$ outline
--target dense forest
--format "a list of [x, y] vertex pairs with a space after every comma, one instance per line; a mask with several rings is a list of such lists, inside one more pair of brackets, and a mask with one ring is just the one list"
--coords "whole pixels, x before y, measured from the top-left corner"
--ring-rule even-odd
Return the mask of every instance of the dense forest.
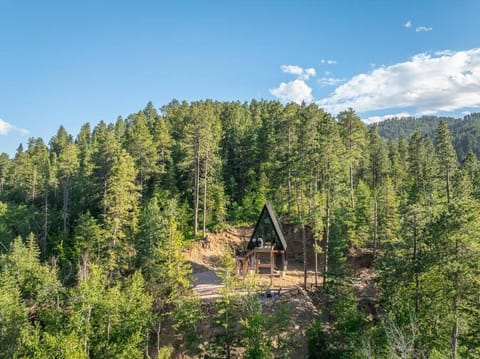
[[[5, 152], [0, 158], [0, 357], [37, 358], [167, 358], [180, 344], [184, 353], [213, 358], [233, 357], [232, 346], [242, 347], [245, 358], [289, 357], [289, 346], [277, 334], [288, 327], [288, 313], [263, 314], [254, 294], [241, 301], [234, 293], [232, 256], [226, 252], [222, 274], [224, 286], [212, 324], [212, 338], [208, 346], [200, 345], [196, 329], [205, 316], [198, 299], [191, 293], [190, 270], [184, 250], [190, 244], [227, 225], [253, 224], [265, 202], [271, 202], [282, 221], [294, 225], [299, 233], [313, 233], [315, 246], [303, 249], [314, 252], [320, 263], [319, 285], [311, 290], [321, 294], [326, 304], [306, 328], [310, 358], [480, 358], [480, 219], [479, 114], [460, 120], [430, 118], [389, 121], [371, 126], [365, 125], [352, 109], [333, 117], [314, 104], [302, 105], [253, 100], [249, 103], [203, 101], [190, 103], [174, 101], [158, 110], [150, 103], [142, 110], [112, 123], [84, 124], [78, 134], [69, 134], [62, 126], [49, 141], [32, 137], [25, 148], [21, 145], [11, 159]], [[379, 299], [374, 315], [359, 307], [350, 285], [351, 273], [346, 259], [353, 250], [367, 251], [373, 258]], [[175, 331], [173, 346], [161, 345], [167, 327]]]
[[438, 126], [441, 121], [446, 121], [449, 127], [452, 137], [453, 144], [459, 161], [465, 158], [467, 154], [471, 151], [478, 157], [480, 156], [480, 113], [472, 113], [461, 119], [457, 119], [450, 117], [424, 116], [417, 118], [410, 117], [404, 118], [392, 118], [378, 123], [378, 129], [381, 136], [387, 139], [391, 138], [397, 140], [401, 138], [409, 139], [416, 131], [423, 135], [427, 135], [435, 141], [435, 136]]

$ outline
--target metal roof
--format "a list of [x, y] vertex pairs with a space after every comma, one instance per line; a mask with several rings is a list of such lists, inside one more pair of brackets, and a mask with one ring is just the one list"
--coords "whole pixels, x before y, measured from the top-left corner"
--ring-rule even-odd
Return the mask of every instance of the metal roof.
[[287, 244], [279, 222], [271, 205], [267, 203], [265, 204], [259, 217], [247, 247], [248, 249], [252, 249], [256, 246], [253, 242], [253, 239], [256, 235], [258, 227], [259, 229], [260, 222], [264, 215], [267, 214], [269, 218], [277, 238], [280, 242], [282, 248], [278, 248], [276, 249], [286, 250]]

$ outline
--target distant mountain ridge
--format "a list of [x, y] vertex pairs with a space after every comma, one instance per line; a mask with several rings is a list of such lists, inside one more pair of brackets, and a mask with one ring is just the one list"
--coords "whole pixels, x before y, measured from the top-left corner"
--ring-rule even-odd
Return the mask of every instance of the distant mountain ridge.
[[398, 139], [403, 138], [408, 141], [413, 134], [417, 131], [430, 137], [435, 141], [435, 137], [438, 125], [441, 120], [447, 120], [453, 139], [454, 147], [456, 151], [459, 161], [463, 160], [469, 151], [473, 151], [480, 159], [480, 113], [472, 113], [461, 118], [430, 116], [423, 116], [419, 118], [412, 117], [404, 118], [393, 118], [382, 121], [377, 124], [380, 135], [386, 139]]

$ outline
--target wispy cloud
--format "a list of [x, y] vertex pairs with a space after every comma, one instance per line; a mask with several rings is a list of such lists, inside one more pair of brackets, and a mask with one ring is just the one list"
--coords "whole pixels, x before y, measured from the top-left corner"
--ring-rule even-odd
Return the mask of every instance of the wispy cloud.
[[281, 82], [277, 88], [270, 89], [271, 94], [282, 101], [287, 102], [297, 102], [295, 103], [309, 102], [313, 102], [312, 89], [306, 82], [308, 80], [312, 77], [316, 76], [316, 70], [313, 68], [307, 68], [305, 69], [296, 65], [282, 65], [281, 70], [285, 73], [296, 75], [297, 79], [287, 82]]
[[323, 78], [319, 78], [317, 82], [322, 87], [332, 86], [336, 86], [345, 81], [344, 79], [331, 77], [321, 77]]
[[412, 116], [410, 113], [406, 112], [403, 112], [395, 114], [390, 114], [378, 116], [371, 116], [365, 119], [365, 122], [370, 123], [374, 123], [383, 121], [387, 119], [392, 119], [396, 118], [397, 119], [401, 119], [406, 117], [410, 117]]
[[28, 133], [28, 131], [24, 129], [18, 128], [14, 126], [0, 118], [0, 135], [7, 135], [10, 133], [17, 133], [23, 135], [29, 134]]
[[447, 50], [443, 50], [434, 52], [434, 55], [437, 56], [451, 56], [455, 54], [455, 52], [451, 50], [445, 49]]
[[322, 59], [321, 58], [320, 63], [323, 64], [332, 65], [337, 63], [336, 60]]
[[345, 83], [336, 88], [330, 96], [319, 100], [318, 104], [330, 112], [337, 113], [347, 108], [351, 107], [360, 113], [379, 110], [408, 111], [419, 114], [457, 111], [469, 108], [480, 108], [480, 48], [475, 48], [466, 51], [434, 53], [433, 55], [425, 53], [417, 54], [408, 61], [388, 66], [377, 68], [368, 73], [363, 73], [355, 76]]
[[[418, 32], [429, 32], [433, 30], [433, 28], [432, 27], [422, 26], [424, 25], [415, 27], [415, 31]], [[409, 20], [402, 26], [408, 29], [412, 28], [413, 24], [411, 20]]]
[[415, 31], [418, 32], [429, 32], [433, 30], [433, 28], [432, 27], [420, 26], [418, 27], [416, 27]]

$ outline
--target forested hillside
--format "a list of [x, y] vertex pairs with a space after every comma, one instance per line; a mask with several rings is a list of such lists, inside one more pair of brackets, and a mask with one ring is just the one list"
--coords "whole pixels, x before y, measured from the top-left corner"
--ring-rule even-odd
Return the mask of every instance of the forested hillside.
[[409, 139], [415, 132], [427, 135], [434, 140], [436, 131], [441, 120], [447, 121], [450, 130], [452, 134], [454, 147], [457, 153], [458, 160], [462, 161], [470, 151], [474, 152], [477, 156], [480, 156], [480, 113], [474, 113], [464, 116], [463, 120], [449, 117], [424, 116], [417, 118], [410, 117], [406, 118], [395, 118], [386, 120], [378, 123], [378, 129], [381, 136], [387, 139], [392, 138], [397, 140], [401, 138]]
[[[288, 330], [288, 313], [265, 314], [254, 294], [243, 299], [230, 293], [235, 288], [231, 257], [226, 253], [223, 272], [224, 288], [217, 306], [210, 344], [198, 343], [198, 323], [208, 316], [190, 290], [190, 268], [184, 253], [185, 246], [226, 225], [253, 224], [265, 202], [271, 202], [282, 221], [294, 225], [301, 234], [308, 228], [314, 235], [315, 245], [304, 250], [315, 253], [319, 264], [319, 286], [310, 290], [322, 296], [324, 304], [307, 329], [311, 358], [480, 357], [480, 223], [479, 114], [460, 120], [391, 120], [368, 128], [351, 109], [334, 117], [313, 104], [301, 105], [268, 101], [234, 102], [172, 102], [158, 110], [150, 103], [142, 110], [112, 123], [84, 124], [78, 134], [68, 134], [62, 126], [52, 139], [31, 138], [25, 149], [21, 145], [12, 159], [4, 153], [0, 159], [0, 357], [78, 358], [167, 357], [173, 348], [160, 346], [165, 335], [173, 338], [171, 344], [184, 353], [207, 357], [233, 357], [232, 347], [241, 347], [245, 358], [289, 357], [289, 347], [278, 333]], [[370, 253], [373, 260], [379, 297], [373, 312], [361, 309], [353, 293], [347, 258], [355, 249]], [[166, 334], [166, 327], [176, 331]]]

